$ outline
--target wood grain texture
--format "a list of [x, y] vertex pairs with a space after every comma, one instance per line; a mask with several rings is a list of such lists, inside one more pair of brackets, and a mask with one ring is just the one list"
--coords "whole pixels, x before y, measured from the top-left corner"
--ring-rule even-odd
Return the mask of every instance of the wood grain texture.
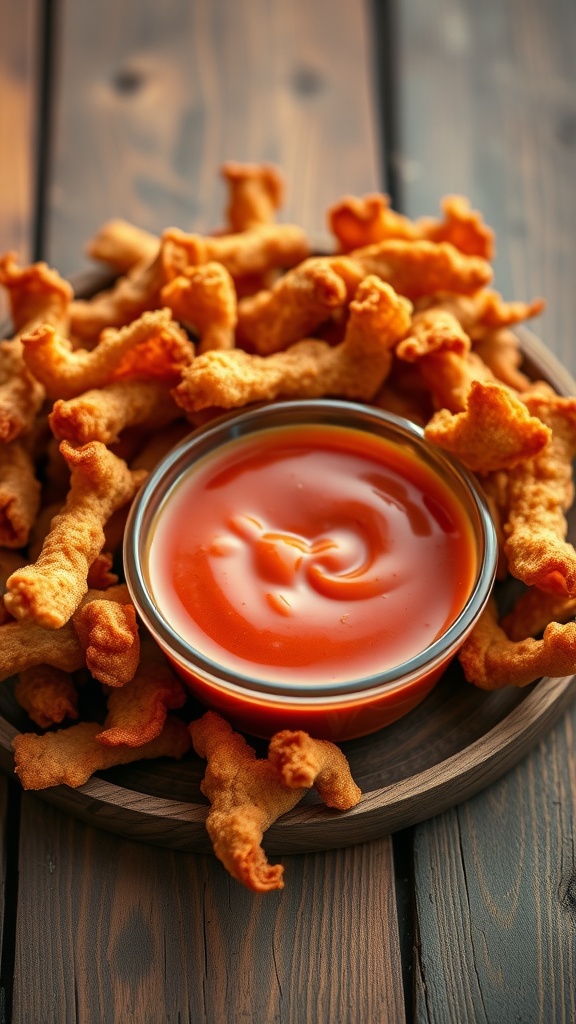
[[[0, 183], [0, 252], [16, 250], [23, 263], [30, 258], [33, 233], [33, 216], [35, 161], [36, 156], [34, 144], [38, 56], [36, 45], [36, 34], [39, 0], [5, 0], [0, 6]], [[8, 306], [3, 294], [0, 298], [0, 323], [5, 316]]]
[[[285, 891], [255, 897], [229, 878], [213, 856], [187, 855], [120, 840], [83, 825], [29, 796], [23, 802], [20, 866], [22, 891], [37, 894], [37, 899], [22, 901], [18, 929], [12, 1024], [55, 1022], [64, 1024], [156, 1024], [160, 1022], [281, 1024], [301, 1024], [306, 1021], [372, 1024], [376, 1021], [404, 1022], [395, 906], [391, 886], [391, 846], [385, 839], [350, 850], [285, 858]], [[371, 878], [370, 886], [356, 884], [361, 879]]]
[[545, 5], [538, 0], [493, 0], [480, 4], [470, 0], [440, 0], [432, 5], [423, 0], [409, 0], [397, 6], [400, 135], [396, 157], [407, 211], [411, 215], [434, 214], [443, 195], [452, 192], [467, 194], [498, 234], [494, 284], [509, 299], [547, 298], [547, 310], [533, 327], [572, 372], [576, 372], [576, 357], [573, 339], [576, 316], [576, 290], [574, 286], [576, 202], [573, 194], [576, 175], [576, 63], [573, 58], [576, 33], [576, 8], [570, 0], [553, 0]]
[[[497, 231], [496, 285], [509, 299], [545, 295], [549, 307], [536, 329], [556, 355], [574, 370], [573, 326], [576, 309], [573, 273], [576, 262], [576, 206], [572, 189], [576, 174], [576, 69], [571, 57], [576, 30], [576, 8], [559, 0], [546, 4], [442, 2], [432, 6], [413, 0], [399, 7], [402, 133], [399, 156], [407, 212], [415, 216], [432, 210], [441, 195], [453, 191], [469, 195]], [[574, 1021], [574, 882], [576, 867], [574, 848], [575, 761], [573, 739], [575, 718], [572, 710], [518, 767], [468, 803], [416, 828], [414, 835], [416, 916], [415, 1020], [420, 1024], [459, 1024], [463, 1019], [494, 1024], [515, 1019], [527, 1024]]]
[[297, 1], [287, 4], [256, 0], [200, 0], [193, 4], [170, 0], [160, 5], [145, 0], [104, 0], [96, 6], [64, 0], [62, 7], [59, 67], [47, 256], [66, 275], [82, 266], [83, 244], [103, 220], [120, 215], [156, 232], [171, 224], [204, 231], [222, 223], [224, 196], [217, 169], [224, 160], [271, 161], [282, 167], [289, 187], [283, 219], [301, 222], [315, 238], [326, 234], [324, 211], [343, 192], [376, 188], [379, 176], [366, 4], [337, 0]]

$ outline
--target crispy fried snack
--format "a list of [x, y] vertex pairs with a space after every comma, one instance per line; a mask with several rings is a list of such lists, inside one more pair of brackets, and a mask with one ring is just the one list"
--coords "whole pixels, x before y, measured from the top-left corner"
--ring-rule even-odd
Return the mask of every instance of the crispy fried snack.
[[318, 257], [307, 259], [281, 277], [270, 290], [262, 289], [256, 295], [243, 298], [238, 304], [238, 318], [237, 339], [239, 344], [261, 355], [267, 355], [284, 349], [305, 337], [336, 310], [343, 307], [351, 298], [362, 277], [355, 262], [344, 257]]
[[120, 746], [108, 747], [97, 741], [96, 737], [101, 728], [100, 723], [82, 722], [65, 729], [40, 735], [30, 733], [17, 735], [13, 741], [16, 772], [24, 789], [37, 790], [63, 784], [75, 788], [84, 784], [94, 772], [136, 760], [166, 757], [180, 759], [190, 748], [190, 737], [185, 723], [172, 716], [167, 719], [162, 733], [148, 744], [137, 748]]
[[507, 328], [500, 328], [485, 333], [480, 341], [475, 342], [474, 349], [475, 353], [488, 367], [496, 379], [518, 392], [522, 392], [528, 389], [531, 383], [529, 378], [521, 369], [523, 361], [523, 355], [517, 335]]
[[576, 597], [570, 597], [553, 593], [547, 593], [535, 587], [531, 587], [524, 591], [516, 601], [510, 612], [501, 620], [500, 625], [510, 640], [519, 641], [531, 636], [538, 637], [551, 622], [562, 623], [569, 622], [576, 614]]
[[26, 560], [18, 552], [10, 550], [4, 548], [0, 548], [0, 626], [11, 619], [11, 617], [4, 604], [3, 597], [6, 591], [6, 581], [12, 573], [26, 564]]
[[576, 398], [563, 398], [554, 394], [551, 389], [541, 386], [522, 396], [530, 412], [538, 417], [552, 429], [551, 439], [541, 453], [525, 463], [521, 463], [509, 472], [507, 484], [507, 517], [504, 528], [506, 538], [505, 551], [511, 574], [528, 584], [553, 593], [576, 596], [576, 552], [572, 544], [566, 541], [567, 525], [565, 514], [573, 499], [572, 459], [576, 453]]
[[238, 349], [227, 352], [210, 352], [198, 357], [184, 372], [182, 382], [174, 391], [175, 400], [189, 413], [213, 406], [232, 408], [253, 402], [283, 397], [315, 397], [329, 395], [368, 400], [374, 396], [388, 373], [392, 362], [391, 348], [406, 331], [410, 321], [410, 304], [377, 278], [367, 277], [360, 285], [350, 307], [350, 314], [343, 342], [334, 348], [323, 342], [311, 339], [299, 342], [285, 351], [266, 357], [252, 355]]
[[101, 552], [96, 557], [90, 567], [88, 573], [87, 581], [89, 589], [96, 589], [103, 590], [118, 583], [118, 575], [112, 572], [114, 558], [111, 552]]
[[390, 284], [400, 294], [414, 301], [425, 295], [430, 295], [442, 290], [465, 294], [470, 294], [489, 283], [492, 277], [492, 270], [489, 263], [480, 257], [465, 255], [449, 243], [444, 242], [389, 240], [351, 251], [350, 255], [360, 266], [364, 274], [374, 274]]
[[91, 258], [108, 264], [120, 274], [126, 274], [138, 263], [151, 263], [159, 251], [161, 238], [118, 217], [105, 223], [87, 245], [87, 253]]
[[427, 424], [425, 430], [426, 439], [455, 455], [471, 470], [477, 473], [484, 474], [498, 470], [511, 468], [541, 452], [548, 442], [552, 432], [537, 416], [531, 416], [524, 404], [502, 385], [490, 382], [473, 381], [468, 394], [466, 410], [453, 414], [447, 409], [439, 410]]
[[312, 739], [307, 733], [300, 731], [285, 730], [276, 734], [270, 741], [268, 758], [276, 769], [283, 783], [291, 788], [315, 787], [326, 806], [344, 810], [348, 810], [357, 804], [361, 797], [361, 790], [352, 779], [347, 759], [339, 747], [329, 741]]
[[565, 625], [553, 622], [546, 626], [542, 639], [538, 640], [529, 637], [519, 641], [510, 640], [503, 628], [499, 625], [495, 601], [491, 599], [477, 624], [457, 655], [467, 680], [482, 689], [493, 690], [509, 686], [525, 686], [543, 676], [560, 677], [572, 675], [576, 670], [576, 622], [570, 622]]
[[462, 355], [456, 351], [447, 349], [441, 349], [424, 356], [417, 362], [421, 376], [429, 391], [430, 397], [435, 409], [445, 409], [454, 414], [464, 411], [467, 407], [470, 390], [474, 382], [495, 382], [493, 373], [474, 351]]
[[122, 604], [104, 599], [95, 599], [79, 607], [73, 617], [73, 624], [85, 655], [86, 666], [94, 677], [106, 685], [112, 687], [122, 687], [133, 679], [138, 667], [140, 656], [140, 643], [135, 609], [131, 603]]
[[199, 335], [198, 352], [233, 348], [235, 343], [235, 331], [237, 319], [237, 302], [233, 279], [222, 264], [212, 261], [199, 266], [187, 268], [185, 273], [180, 275], [163, 287], [160, 298], [172, 311], [175, 317]]
[[[240, 734], [233, 732], [229, 724], [216, 713], [209, 712], [189, 726], [195, 751], [208, 762], [201, 788], [212, 804], [206, 824], [216, 854], [232, 876], [256, 893], [283, 888], [283, 866], [269, 864], [261, 846], [263, 834], [276, 819], [296, 805], [310, 786], [315, 785], [318, 776], [327, 794], [334, 800], [341, 799], [349, 808], [359, 797], [347, 775], [347, 766], [322, 744], [318, 751], [300, 741], [293, 744], [287, 739], [276, 742], [276, 756], [292, 784], [283, 781], [276, 766], [269, 758], [257, 759], [254, 751]], [[343, 787], [332, 771], [338, 761], [338, 770], [347, 780]], [[305, 780], [301, 786], [298, 780], [300, 776]], [[289, 750], [294, 745], [298, 751]], [[319, 771], [314, 774], [315, 764]]]
[[157, 379], [174, 384], [178, 380], [181, 368], [193, 359], [194, 350], [185, 333], [172, 318], [171, 309], [165, 309], [147, 313], [123, 328], [104, 330], [99, 344], [91, 350], [73, 348], [71, 342], [57, 333], [52, 326], [45, 324], [22, 336], [24, 359], [29, 370], [44, 387], [48, 396], [53, 399], [69, 399], [91, 389], [100, 388], [120, 378]]
[[27, 448], [18, 439], [6, 444], [0, 443], [0, 545], [9, 548], [23, 548], [27, 543], [40, 505], [40, 484], [35, 475], [35, 466]]
[[121, 688], [110, 692], [107, 699], [108, 712], [103, 730], [96, 735], [98, 742], [111, 747], [120, 745], [139, 747], [149, 742], [159, 735], [164, 725], [168, 710], [182, 708], [186, 699], [186, 692], [182, 683], [168, 667], [146, 649], [146, 663], [141, 664], [131, 681]]
[[277, 211], [283, 203], [285, 190], [283, 177], [278, 168], [270, 164], [246, 164], [230, 161], [221, 166], [221, 174], [228, 186], [229, 198], [226, 215], [230, 231], [239, 232], [273, 222]]
[[98, 442], [92, 442], [77, 450], [63, 441], [61, 450], [71, 470], [70, 491], [63, 511], [54, 517], [37, 562], [13, 573], [7, 582], [6, 607], [16, 619], [31, 619], [44, 627], [56, 629], [68, 621], [86, 592], [88, 571], [104, 544], [104, 526], [114, 511], [131, 500], [144, 478], [143, 472], [132, 473], [125, 464]]
[[443, 221], [425, 217], [415, 222], [391, 210], [389, 196], [376, 193], [361, 198], [345, 197], [328, 210], [329, 225], [342, 250], [347, 252], [359, 247], [371, 245], [389, 239], [421, 240], [425, 239], [436, 242], [446, 241], [464, 253], [492, 260], [494, 252], [494, 233], [484, 223], [479, 212], [471, 210], [469, 202], [465, 197], [452, 195], [442, 199]]
[[95, 441], [108, 445], [118, 441], [120, 434], [129, 427], [141, 426], [144, 431], [151, 432], [166, 426], [183, 415], [172, 398], [169, 385], [159, 381], [120, 380], [98, 389], [92, 389], [68, 401], [61, 400], [55, 401], [49, 420], [55, 437], [80, 445]]
[[40, 728], [45, 729], [60, 723], [66, 718], [78, 719], [78, 692], [74, 681], [70, 674], [49, 665], [38, 665], [24, 670], [19, 673], [14, 692], [15, 699], [28, 715]]
[[396, 354], [400, 359], [413, 363], [431, 354], [441, 352], [452, 352], [461, 357], [465, 357], [471, 349], [470, 337], [465, 333], [458, 320], [451, 312], [440, 308], [433, 307], [423, 312], [418, 312], [413, 315], [409, 333], [396, 347]]

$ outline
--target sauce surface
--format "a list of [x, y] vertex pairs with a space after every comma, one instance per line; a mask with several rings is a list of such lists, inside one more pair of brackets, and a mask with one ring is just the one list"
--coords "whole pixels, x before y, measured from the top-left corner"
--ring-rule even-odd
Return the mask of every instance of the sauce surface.
[[270, 429], [230, 442], [199, 460], [184, 474], [164, 500], [153, 525], [148, 552], [148, 580], [153, 599], [170, 625], [193, 647], [212, 660], [246, 676], [282, 682], [331, 683], [373, 675], [415, 656], [442, 634], [460, 612], [472, 589], [476, 568], [472, 529], [463, 509], [444, 482], [407, 450], [366, 432], [332, 426], [310, 425]]

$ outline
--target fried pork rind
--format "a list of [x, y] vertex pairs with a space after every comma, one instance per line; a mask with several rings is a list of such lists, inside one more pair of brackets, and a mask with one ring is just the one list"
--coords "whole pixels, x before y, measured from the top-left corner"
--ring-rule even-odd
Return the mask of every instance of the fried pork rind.
[[40, 501], [40, 484], [36, 477], [34, 464], [27, 448], [18, 439], [8, 443], [0, 444], [0, 546], [16, 549], [24, 547], [28, 542], [31, 530], [38, 512]]
[[107, 699], [108, 713], [102, 731], [97, 734], [98, 742], [111, 747], [120, 745], [139, 747], [153, 740], [162, 730], [169, 710], [181, 708], [186, 701], [186, 692], [183, 685], [167, 665], [162, 663], [156, 658], [148, 656], [145, 663], [141, 664], [131, 681], [121, 688], [110, 692]]
[[357, 804], [361, 797], [361, 790], [352, 779], [347, 759], [339, 747], [329, 741], [312, 739], [306, 732], [300, 731], [285, 730], [276, 734], [270, 741], [268, 758], [275, 767], [283, 783], [292, 788], [315, 787], [326, 806], [343, 810], [348, 810]]
[[391, 210], [389, 197], [375, 192], [362, 198], [345, 197], [328, 210], [329, 225], [344, 252], [390, 239], [447, 241], [464, 253], [492, 260], [494, 253], [494, 233], [484, 223], [481, 214], [471, 209], [467, 198], [455, 195], [446, 196], [441, 202], [444, 218], [441, 222], [430, 217], [414, 221]]
[[96, 599], [78, 608], [74, 615], [73, 623], [85, 656], [86, 666], [94, 677], [106, 685], [112, 687], [122, 687], [133, 679], [138, 667], [140, 656], [140, 646], [138, 628], [134, 606], [130, 603], [123, 604], [103, 599]]
[[273, 222], [277, 211], [283, 203], [285, 190], [283, 177], [278, 168], [271, 164], [248, 164], [229, 161], [222, 166], [221, 173], [228, 185], [229, 197], [226, 213], [227, 221], [231, 231], [240, 232], [264, 224]]
[[492, 270], [489, 263], [480, 257], [464, 255], [448, 242], [437, 243], [426, 241], [409, 242], [400, 240], [391, 240], [351, 251], [350, 255], [360, 266], [364, 274], [374, 274], [390, 284], [398, 293], [414, 301], [426, 295], [430, 295], [442, 290], [465, 294], [470, 294], [489, 283], [492, 277]]
[[210, 352], [196, 358], [183, 374], [182, 382], [174, 391], [176, 401], [189, 413], [214, 406], [232, 408], [279, 397], [317, 397], [329, 395], [368, 400], [375, 395], [389, 371], [392, 361], [391, 348], [405, 334], [410, 322], [410, 304], [377, 278], [370, 277], [362, 281], [352, 302], [344, 340], [335, 347], [314, 339], [302, 340], [285, 351], [265, 357], [249, 354], [238, 348], [229, 352]]
[[45, 729], [62, 722], [65, 718], [78, 719], [78, 693], [76, 685], [71, 675], [50, 665], [37, 665], [19, 673], [14, 692], [15, 699], [28, 715], [40, 728]]
[[235, 343], [235, 331], [237, 320], [237, 308], [236, 293], [232, 277], [222, 264], [212, 261], [197, 267], [188, 268], [184, 273], [175, 278], [161, 290], [161, 299], [172, 311], [175, 317], [199, 335], [198, 352], [233, 348]]
[[[282, 780], [277, 768], [269, 758], [259, 759], [241, 735], [234, 732], [228, 723], [214, 712], [207, 712], [202, 718], [189, 725], [195, 752], [208, 761], [201, 788], [211, 804], [206, 824], [216, 855], [232, 876], [256, 893], [283, 888], [283, 866], [269, 864], [261, 845], [264, 833], [276, 819], [296, 805], [310, 786], [316, 784], [313, 765], [317, 760], [320, 778], [328, 794], [336, 799], [345, 792], [330, 771], [339, 755], [329, 755], [323, 743], [317, 756], [310, 748], [304, 753], [302, 741], [295, 746], [299, 747], [293, 760], [290, 741], [276, 743], [278, 761], [286, 764], [285, 773], [291, 779], [288, 761], [294, 766], [293, 775], [295, 780], [300, 772], [307, 782], [294, 788]], [[343, 776], [348, 772], [347, 764], [340, 764]]]
[[96, 739], [102, 725], [92, 722], [82, 722], [65, 729], [40, 735], [29, 733], [17, 735], [12, 744], [14, 750], [15, 770], [24, 789], [38, 790], [62, 784], [75, 788], [84, 784], [94, 772], [136, 760], [166, 757], [179, 759], [187, 753], [191, 745], [189, 733], [185, 723], [173, 716], [169, 716], [160, 735], [150, 742], [137, 748], [121, 746], [107, 747]]
[[122, 219], [118, 218], [105, 222], [88, 244], [87, 253], [92, 259], [109, 264], [120, 274], [127, 274], [137, 263], [151, 263], [157, 254], [160, 246], [160, 238], [154, 234], [138, 227]]
[[538, 417], [530, 415], [526, 406], [505, 387], [496, 383], [473, 381], [468, 394], [466, 410], [453, 414], [447, 409], [439, 410], [425, 427], [425, 438], [459, 458], [467, 468], [477, 473], [484, 474], [502, 469], [508, 469], [540, 453], [551, 438], [551, 430]]
[[284, 349], [305, 337], [336, 310], [343, 307], [350, 299], [362, 276], [355, 262], [342, 257], [313, 257], [304, 261], [281, 277], [270, 290], [262, 289], [256, 295], [243, 298], [238, 304], [238, 318], [237, 339], [239, 344], [261, 355], [267, 355]]
[[195, 266], [213, 261], [223, 264], [234, 279], [263, 274], [271, 270], [287, 269], [294, 266], [310, 255], [310, 246], [305, 232], [301, 227], [291, 224], [261, 224], [253, 228], [235, 234], [204, 236], [171, 230], [169, 256], [171, 269], [170, 280], [189, 266]]
[[124, 463], [98, 442], [92, 442], [77, 450], [63, 441], [61, 450], [71, 470], [70, 489], [64, 510], [55, 516], [36, 563], [14, 572], [7, 582], [7, 592], [4, 599], [9, 612], [17, 619], [31, 619], [44, 627], [56, 629], [68, 621], [86, 592], [88, 572], [95, 558], [103, 548], [105, 536], [103, 528], [114, 511], [130, 502], [144, 478], [143, 472], [132, 473]]
[[94, 441], [107, 445], [117, 442], [121, 433], [129, 427], [140, 426], [144, 431], [149, 432], [161, 429], [181, 417], [182, 413], [172, 398], [170, 386], [160, 381], [120, 380], [98, 389], [92, 389], [68, 401], [60, 400], [55, 402], [49, 419], [52, 430], [58, 439], [81, 445]]
[[70, 399], [88, 390], [100, 388], [120, 378], [159, 379], [173, 384], [177, 382], [181, 368], [193, 359], [194, 350], [185, 333], [172, 318], [171, 309], [165, 309], [145, 313], [138, 319], [121, 329], [104, 330], [99, 344], [91, 350], [73, 348], [71, 342], [57, 333], [52, 326], [45, 324], [22, 336], [25, 362], [29, 369], [43, 385], [48, 396], [53, 399]]
[[566, 539], [568, 529], [565, 514], [572, 502], [574, 491], [572, 461], [576, 452], [576, 397], [565, 398], [555, 395], [551, 389], [541, 386], [522, 396], [529, 410], [551, 428], [552, 434], [548, 443], [540, 454], [510, 470], [507, 479], [507, 517], [504, 524], [505, 550], [510, 573], [527, 584], [554, 593], [576, 596], [576, 550]]
[[498, 622], [496, 602], [492, 599], [457, 655], [467, 680], [483, 690], [494, 690], [509, 686], [523, 687], [544, 676], [555, 677], [571, 676], [576, 670], [576, 622], [570, 622], [564, 625], [554, 622], [546, 626], [542, 639], [527, 638], [517, 641], [511, 640]]
[[538, 637], [551, 622], [562, 623], [569, 622], [576, 614], [576, 597], [548, 593], [535, 587], [530, 587], [520, 595], [509, 613], [499, 623], [510, 640], [519, 641], [531, 636]]

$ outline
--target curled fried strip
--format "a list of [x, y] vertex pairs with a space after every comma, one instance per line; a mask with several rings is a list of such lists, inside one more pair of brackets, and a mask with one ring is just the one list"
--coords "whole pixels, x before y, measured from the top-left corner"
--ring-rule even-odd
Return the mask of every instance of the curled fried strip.
[[550, 622], [565, 623], [576, 616], [576, 597], [569, 597], [559, 594], [551, 594], [534, 587], [530, 587], [518, 598], [511, 610], [500, 623], [510, 640], [519, 641], [531, 636], [535, 637], [542, 633]]
[[24, 789], [38, 790], [62, 784], [75, 788], [84, 784], [94, 772], [136, 760], [164, 757], [181, 758], [190, 748], [190, 737], [185, 723], [174, 717], [168, 717], [161, 734], [149, 743], [138, 748], [126, 747], [107, 747], [97, 741], [96, 737], [101, 728], [100, 723], [82, 722], [65, 729], [40, 735], [29, 733], [17, 735], [13, 741], [16, 772]]
[[396, 346], [396, 356], [408, 362], [415, 362], [434, 352], [453, 352], [460, 356], [464, 356], [470, 351], [471, 343], [469, 338], [462, 328], [458, 320], [449, 312], [442, 309], [433, 308], [424, 312], [415, 313], [412, 320], [409, 334]]
[[85, 655], [86, 666], [94, 677], [104, 684], [113, 687], [122, 687], [133, 678], [137, 670], [140, 656], [140, 646], [135, 607], [130, 603], [123, 604], [108, 601], [104, 598], [94, 600], [78, 608], [73, 617], [73, 624]]
[[49, 665], [39, 665], [26, 669], [19, 673], [14, 692], [15, 699], [33, 721], [41, 728], [46, 729], [56, 724], [60, 724], [65, 718], [78, 719], [78, 692], [71, 674]]
[[447, 409], [439, 410], [427, 424], [425, 430], [426, 439], [455, 455], [472, 471], [483, 474], [502, 469], [508, 469], [540, 453], [551, 438], [551, 430], [538, 417], [530, 415], [525, 405], [502, 385], [490, 382], [473, 381], [468, 394], [466, 410], [453, 414]]
[[132, 747], [139, 747], [154, 739], [162, 730], [169, 709], [182, 708], [186, 699], [186, 693], [183, 685], [167, 665], [147, 657], [146, 662], [141, 664], [133, 678], [123, 688], [114, 690], [108, 695], [107, 702], [108, 712], [103, 729], [96, 737], [99, 742], [107, 746], [125, 745]]
[[70, 488], [64, 509], [54, 517], [36, 563], [16, 571], [7, 581], [6, 607], [15, 618], [33, 620], [44, 627], [56, 629], [68, 621], [86, 592], [88, 571], [96, 556], [103, 548], [105, 536], [103, 528], [113, 512], [131, 500], [145, 476], [142, 472], [132, 473], [124, 463], [98, 442], [92, 442], [77, 450], [64, 441], [60, 447], [71, 471]]
[[272, 222], [284, 199], [284, 179], [278, 168], [270, 164], [247, 164], [230, 161], [222, 166], [221, 173], [228, 185], [229, 197], [226, 215], [230, 229], [234, 232], [239, 232], [264, 224]]
[[360, 285], [352, 303], [344, 340], [335, 347], [313, 339], [302, 340], [285, 351], [265, 357], [250, 354], [238, 349], [227, 352], [210, 352], [196, 358], [183, 374], [182, 382], [174, 391], [176, 400], [188, 413], [214, 406], [233, 408], [252, 402], [280, 397], [318, 397], [326, 394], [368, 400], [374, 396], [388, 373], [392, 362], [391, 348], [407, 330], [410, 320], [410, 304], [379, 279], [368, 276]]
[[254, 274], [258, 275], [273, 269], [284, 269], [294, 266], [310, 254], [309, 242], [303, 229], [297, 225], [287, 224], [261, 224], [248, 230], [233, 234], [210, 236], [184, 233], [175, 229], [170, 229], [170, 246], [169, 257], [171, 270], [168, 281], [189, 266], [195, 266], [212, 261], [222, 263], [234, 279]]
[[213, 261], [197, 267], [187, 268], [184, 274], [180, 275], [163, 287], [161, 294], [162, 302], [169, 306], [176, 318], [190, 327], [200, 336], [198, 351], [202, 352], [217, 349], [229, 349], [234, 347], [237, 316], [236, 294], [233, 281], [229, 273], [223, 265]]
[[391, 240], [351, 251], [350, 255], [361, 267], [365, 274], [374, 274], [390, 284], [397, 292], [413, 301], [424, 295], [434, 294], [442, 289], [468, 295], [490, 282], [492, 276], [492, 270], [489, 263], [480, 257], [466, 255], [447, 242], [440, 242]]
[[180, 369], [191, 361], [194, 350], [183, 330], [173, 321], [170, 308], [147, 313], [120, 330], [111, 329], [103, 331], [99, 344], [91, 350], [76, 348], [47, 323], [22, 336], [25, 363], [38, 381], [42, 383], [49, 397], [65, 399], [72, 398], [90, 389], [100, 388], [114, 380], [122, 377], [163, 379], [175, 383], [178, 378]]
[[495, 601], [491, 599], [475, 627], [457, 654], [467, 680], [483, 690], [495, 690], [507, 686], [525, 686], [543, 676], [560, 677], [571, 675], [576, 671], [576, 622], [571, 622], [565, 625], [553, 622], [547, 626], [540, 641], [530, 637], [519, 641], [510, 640], [498, 621]]
[[181, 412], [171, 397], [169, 385], [156, 381], [121, 380], [97, 389], [92, 389], [68, 401], [60, 400], [55, 402], [49, 418], [50, 425], [56, 437], [80, 445], [93, 441], [109, 444], [115, 443], [123, 430], [133, 426], [141, 426], [146, 432], [162, 428], [181, 416]]
[[4, 604], [3, 598], [6, 591], [6, 581], [13, 572], [27, 564], [25, 559], [18, 553], [11, 550], [0, 548], [0, 625], [9, 620], [11, 617]]
[[[298, 756], [288, 755], [289, 741], [277, 741], [277, 761], [283, 762], [291, 783], [287, 785], [270, 759], [257, 759], [254, 751], [238, 733], [233, 732], [229, 724], [216, 713], [208, 711], [202, 718], [191, 723], [189, 727], [194, 747], [199, 756], [207, 759], [206, 773], [200, 788], [210, 801], [211, 807], [206, 824], [216, 855], [232, 876], [254, 891], [260, 892], [283, 888], [283, 866], [269, 864], [261, 846], [263, 834], [276, 819], [296, 805], [310, 786], [315, 785], [318, 776], [326, 793], [334, 800], [340, 799], [344, 805], [352, 806], [353, 794], [351, 790], [347, 792], [336, 783], [330, 767], [339, 760], [338, 755], [330, 755], [323, 744], [312, 752], [309, 744], [303, 756], [301, 741]], [[304, 782], [299, 785], [297, 759]], [[295, 770], [290, 778], [289, 762]]]
[[270, 741], [268, 758], [275, 767], [283, 783], [293, 788], [315, 787], [324, 803], [329, 807], [346, 810], [356, 805], [361, 798], [361, 790], [352, 779], [347, 759], [339, 747], [329, 741], [312, 739], [306, 732], [285, 730], [276, 734]]
[[159, 237], [122, 219], [118, 218], [109, 221], [102, 225], [95, 236], [90, 240], [87, 246], [87, 254], [93, 259], [107, 263], [115, 269], [119, 274], [125, 274], [137, 264], [144, 262], [150, 263], [158, 253], [160, 242]]
[[36, 477], [34, 463], [27, 449], [18, 439], [6, 444], [0, 444], [0, 545], [9, 548], [23, 548], [27, 543], [40, 505], [40, 484]]

